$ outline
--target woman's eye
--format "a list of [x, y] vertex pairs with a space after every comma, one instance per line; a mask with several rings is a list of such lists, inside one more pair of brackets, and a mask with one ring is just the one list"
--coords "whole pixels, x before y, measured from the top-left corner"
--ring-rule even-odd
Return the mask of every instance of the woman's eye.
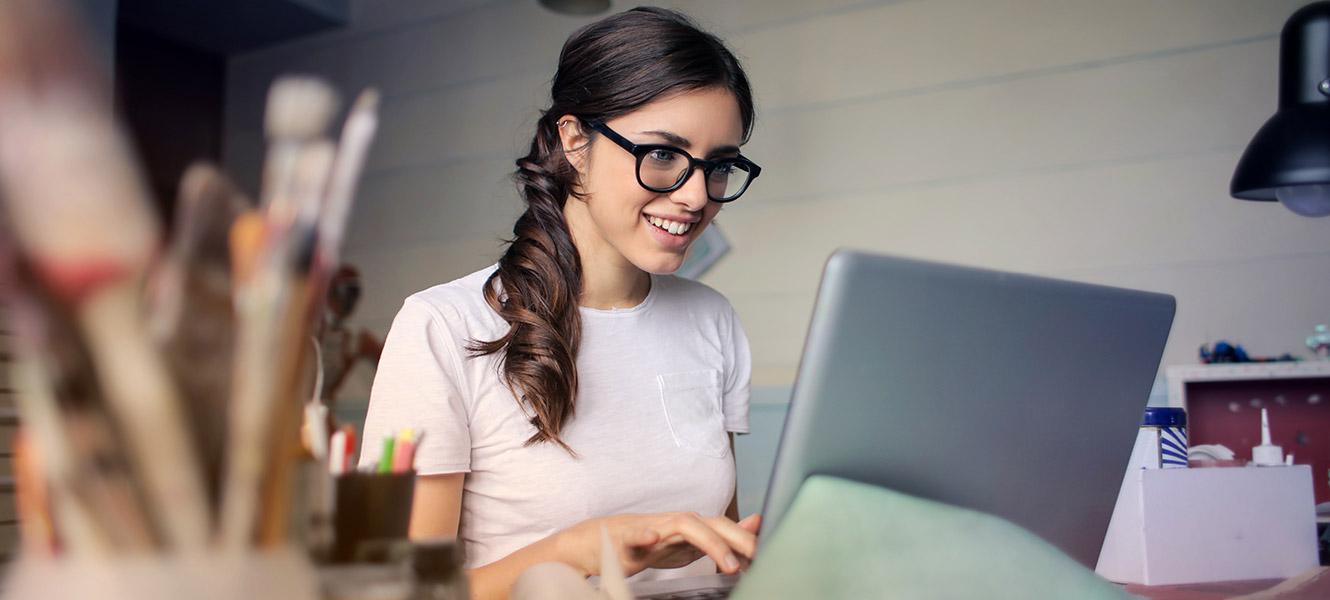
[[648, 156], [651, 160], [662, 163], [667, 163], [672, 162], [675, 157], [675, 153], [671, 152], [671, 151], [658, 149], [659, 150], [652, 150]]

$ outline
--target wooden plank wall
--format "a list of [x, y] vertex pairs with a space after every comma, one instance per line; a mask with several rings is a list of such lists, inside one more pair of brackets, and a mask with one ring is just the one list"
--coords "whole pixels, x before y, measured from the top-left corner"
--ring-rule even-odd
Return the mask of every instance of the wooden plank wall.
[[0, 305], [0, 563], [7, 562], [16, 556], [19, 546], [19, 535], [15, 505], [15, 500], [12, 457], [13, 440], [18, 424], [13, 385], [10, 370], [13, 359], [10, 340], [11, 336], [7, 311]]
[[[835, 247], [845, 246], [1162, 291], [1178, 295], [1179, 313], [1164, 363], [1194, 363], [1196, 346], [1223, 336], [1243, 342], [1256, 355], [1296, 351], [1312, 324], [1330, 319], [1330, 225], [1271, 206], [1228, 199], [1226, 185], [1246, 141], [1275, 109], [1278, 31], [1302, 0], [825, 0], [668, 0], [726, 39], [741, 54], [755, 86], [759, 111], [757, 132], [745, 151], [764, 166], [764, 176], [743, 200], [725, 209], [718, 220], [735, 250], [704, 279], [735, 303], [753, 341], [756, 386], [788, 386], [793, 379], [822, 262]], [[277, 72], [321, 73], [349, 91], [372, 83], [384, 92], [382, 136], [374, 149], [348, 242], [348, 256], [364, 273], [366, 292], [358, 320], [382, 334], [407, 294], [491, 264], [521, 205], [506, 178], [529, 136], [565, 37], [590, 19], [552, 15], [532, 0], [357, 0], [352, 28], [233, 58], [228, 71], [224, 159], [253, 190], [261, 159], [261, 113], [265, 89]]]

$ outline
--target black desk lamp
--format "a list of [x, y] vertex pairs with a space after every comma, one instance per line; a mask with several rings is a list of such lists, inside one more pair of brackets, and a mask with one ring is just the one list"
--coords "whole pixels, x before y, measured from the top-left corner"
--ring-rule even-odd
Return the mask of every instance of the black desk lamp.
[[1287, 20], [1281, 33], [1278, 111], [1260, 129], [1247, 147], [1237, 165], [1230, 186], [1231, 195], [1238, 199], [1280, 202], [1300, 216], [1330, 216], [1330, 2], [1320, 1], [1301, 8]]

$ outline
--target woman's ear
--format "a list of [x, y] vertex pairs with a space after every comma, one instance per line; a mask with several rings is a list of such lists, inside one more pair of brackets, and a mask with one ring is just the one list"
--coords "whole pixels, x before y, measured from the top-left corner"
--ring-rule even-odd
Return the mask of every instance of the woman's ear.
[[580, 173], [585, 174], [585, 165], [587, 161], [587, 145], [589, 138], [579, 119], [572, 115], [563, 115], [557, 122], [558, 133], [560, 137], [561, 145], [564, 150], [566, 160]]

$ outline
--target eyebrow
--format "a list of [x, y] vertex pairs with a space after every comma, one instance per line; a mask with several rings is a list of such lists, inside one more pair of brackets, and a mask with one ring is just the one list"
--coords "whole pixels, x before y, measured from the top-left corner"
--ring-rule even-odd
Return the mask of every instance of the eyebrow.
[[[661, 130], [641, 131], [641, 135], [653, 135], [664, 139], [667, 143], [685, 148], [691, 148], [692, 144], [688, 139], [675, 133]], [[718, 154], [733, 153], [738, 154], [740, 150], [739, 146], [729, 145], [712, 149], [706, 156], [713, 156]]]

